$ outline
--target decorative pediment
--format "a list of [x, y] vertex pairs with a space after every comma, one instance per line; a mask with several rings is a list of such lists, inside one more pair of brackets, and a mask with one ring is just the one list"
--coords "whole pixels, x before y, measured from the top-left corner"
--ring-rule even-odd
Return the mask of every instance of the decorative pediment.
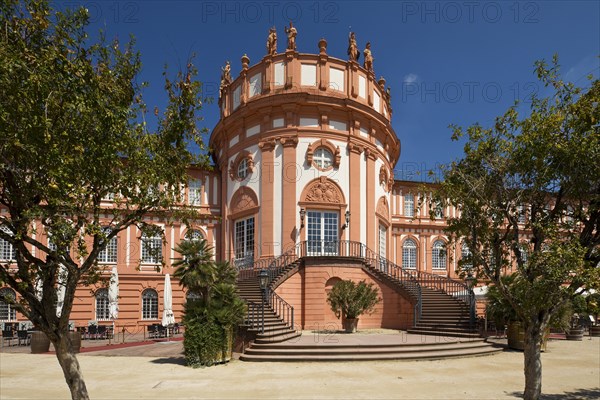
[[248, 214], [253, 212], [258, 209], [259, 205], [257, 197], [253, 190], [245, 186], [243, 186], [235, 192], [232, 198], [230, 205], [230, 211], [232, 216], [235, 216], [239, 214]]
[[305, 202], [317, 203], [338, 204], [344, 203], [344, 197], [342, 192], [338, 186], [332, 181], [325, 177], [321, 177], [308, 184], [304, 191], [304, 195], [301, 199]]
[[386, 221], [389, 221], [389, 207], [387, 199], [385, 197], [381, 197], [378, 202], [376, 210], [376, 212], [380, 217]]

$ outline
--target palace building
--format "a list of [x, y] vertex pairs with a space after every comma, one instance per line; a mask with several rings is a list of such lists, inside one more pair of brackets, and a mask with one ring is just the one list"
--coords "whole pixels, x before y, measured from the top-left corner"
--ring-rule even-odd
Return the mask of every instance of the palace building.
[[[127, 229], [102, 252], [99, 260], [108, 273], [116, 266], [119, 280], [119, 314], [114, 323], [118, 331], [123, 327], [131, 331], [162, 321], [165, 274], [173, 274], [174, 247], [184, 238], [203, 237], [213, 246], [217, 260], [229, 260], [240, 269], [240, 293], [249, 299], [259, 272], [266, 269], [275, 300], [293, 312], [293, 321], [281, 315], [290, 330], [339, 328], [340, 323], [326, 303], [327, 292], [341, 279], [363, 280], [376, 284], [381, 300], [373, 314], [361, 317], [358, 327], [431, 330], [442, 325], [445, 316], [428, 309], [427, 302], [441, 293], [456, 307], [446, 313], [453, 318], [447, 330], [468, 331], [470, 292], [457, 275], [457, 262], [469, 249], [449, 246], [444, 232], [445, 218], [457, 212], [452, 208], [431, 208], [430, 195], [421, 183], [395, 180], [393, 171], [401, 156], [401, 141], [392, 126], [392, 99], [384, 78], [376, 78], [369, 44], [359, 64], [354, 34], [349, 39], [349, 60], [328, 55], [326, 39], [320, 39], [316, 55], [296, 50], [295, 28], [289, 27], [287, 49], [279, 54], [270, 36], [266, 55], [253, 66], [244, 54], [238, 76], [232, 77], [229, 63], [223, 69], [219, 102], [221, 117], [209, 138], [215, 168], [211, 171], [190, 167], [185, 202], [198, 208], [203, 217], [192, 230], [148, 216], [148, 221], [164, 228], [164, 237], [145, 237], [133, 226]], [[108, 290], [100, 286], [79, 288], [70, 319], [78, 326], [87, 326], [89, 321], [110, 321]], [[180, 322], [186, 295], [175, 280], [173, 284], [173, 309], [175, 320]], [[23, 320], [7, 303], [0, 304], [0, 321], [7, 322]], [[0, 258], [10, 261], [13, 248], [2, 240]], [[160, 255], [147, 251], [147, 246], [161, 249]], [[0, 288], [8, 294], [11, 288]]]

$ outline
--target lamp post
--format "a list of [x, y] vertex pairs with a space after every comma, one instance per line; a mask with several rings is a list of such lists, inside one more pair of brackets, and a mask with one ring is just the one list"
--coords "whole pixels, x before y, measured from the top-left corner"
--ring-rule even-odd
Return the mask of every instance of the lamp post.
[[266, 297], [266, 293], [268, 281], [268, 274], [266, 270], [262, 269], [259, 273], [258, 278], [259, 276], [259, 283], [262, 295], [261, 310], [262, 317], [261, 318], [261, 333], [264, 333], [264, 312]]

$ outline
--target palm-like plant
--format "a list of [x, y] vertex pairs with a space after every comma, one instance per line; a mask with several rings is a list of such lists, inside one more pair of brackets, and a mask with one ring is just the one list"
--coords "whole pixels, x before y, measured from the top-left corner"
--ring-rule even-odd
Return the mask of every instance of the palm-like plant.
[[228, 262], [214, 262], [212, 248], [205, 240], [184, 240], [175, 249], [183, 257], [172, 264], [177, 268], [173, 275], [178, 278], [181, 286], [200, 295], [200, 300], [187, 303], [185, 307], [184, 321], [186, 326], [186, 332], [184, 338], [184, 350], [188, 364], [193, 366], [204, 365], [211, 365], [215, 362], [223, 361], [225, 354], [230, 354], [233, 338], [234, 326], [242, 321], [246, 310], [245, 304], [236, 292], [237, 269]]
[[213, 260], [213, 255], [212, 248], [205, 239], [200, 240], [185, 240], [178, 244], [175, 250], [183, 256], [172, 264], [177, 268], [173, 275], [178, 278], [181, 286], [202, 296], [202, 300], [206, 302], [210, 302], [210, 290], [219, 279], [217, 272], [219, 270]]

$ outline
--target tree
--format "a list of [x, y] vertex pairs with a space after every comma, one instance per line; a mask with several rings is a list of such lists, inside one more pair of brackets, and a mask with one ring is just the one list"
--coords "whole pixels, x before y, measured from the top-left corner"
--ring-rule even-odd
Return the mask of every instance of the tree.
[[203, 238], [202, 240], [187, 240], [180, 243], [175, 249], [183, 257], [172, 264], [176, 269], [174, 276], [178, 277], [181, 286], [198, 295], [198, 299], [190, 299], [185, 303], [184, 320], [186, 328], [184, 339], [184, 351], [187, 364], [193, 367], [204, 366], [209, 366], [216, 362], [227, 361], [232, 349], [235, 326], [243, 321], [246, 310], [246, 305], [237, 293], [236, 283], [237, 277], [237, 269], [227, 261], [221, 262], [214, 262], [212, 249]]
[[[600, 82], [589, 77], [589, 87], [584, 89], [560, 80], [558, 60], [556, 55], [550, 65], [543, 61], [536, 62], [536, 75], [553, 94], [548, 97], [534, 96], [528, 116], [520, 117], [516, 105], [497, 118], [493, 128], [485, 128], [476, 124], [465, 129], [453, 126], [453, 140], [467, 135], [463, 158], [445, 167], [437, 199], [454, 205], [459, 211], [459, 216], [448, 219], [448, 232], [454, 240], [466, 244], [471, 254], [459, 263], [463, 273], [476, 272], [478, 277], [490, 281], [516, 312], [526, 331], [524, 357], [525, 386], [524, 395], [526, 399], [538, 399], [541, 393], [541, 366], [540, 348], [543, 334], [552, 318], [584, 289], [598, 289], [600, 272], [600, 133]], [[500, 279], [507, 274], [513, 275], [511, 280]]]
[[[0, 205], [5, 212], [0, 217], [0, 238], [15, 249], [14, 262], [3, 262], [0, 268], [0, 280], [18, 292], [19, 298], [13, 306], [51, 339], [73, 399], [86, 399], [88, 394], [77, 359], [69, 349], [68, 324], [77, 285], [97, 282], [102, 273], [97, 262], [98, 255], [119, 232], [134, 224], [147, 233], [153, 229], [143, 221], [148, 214], [166, 218], [186, 217], [179, 204], [183, 185], [187, 184], [186, 168], [192, 163], [205, 164], [206, 156], [192, 154], [187, 147], [193, 140], [204, 150], [201, 133], [196, 126], [201, 105], [201, 85], [193, 79], [197, 71], [190, 61], [173, 81], [165, 72], [165, 88], [169, 102], [162, 114], [155, 108], [156, 128], [150, 130], [146, 122], [147, 107], [142, 96], [143, 84], [138, 84], [136, 78], [141, 68], [140, 55], [134, 49], [133, 38], [123, 47], [116, 41], [108, 42], [102, 33], [96, 43], [89, 43], [86, 31], [90, 16], [84, 8], [59, 12], [52, 10], [46, 0], [5, 0], [0, 3], [0, 184]], [[60, 291], [64, 292], [64, 302], [58, 312], [56, 305]], [[114, 198], [113, 206], [107, 209], [101, 199]]]

